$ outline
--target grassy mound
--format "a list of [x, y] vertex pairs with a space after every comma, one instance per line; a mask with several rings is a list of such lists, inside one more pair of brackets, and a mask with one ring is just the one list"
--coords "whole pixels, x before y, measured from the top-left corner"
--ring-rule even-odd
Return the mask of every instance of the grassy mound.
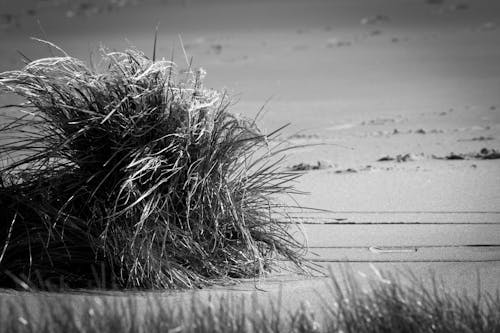
[[0, 92], [18, 94], [26, 102], [15, 106], [19, 111], [4, 110], [0, 132], [2, 164], [0, 168], [0, 286], [15, 281], [41, 287], [50, 283], [73, 287], [88, 286], [89, 281], [99, 281], [100, 286], [127, 288], [187, 288], [201, 286], [234, 277], [253, 277], [269, 269], [272, 262], [281, 257], [301, 265], [301, 247], [290, 235], [285, 224], [279, 224], [272, 216], [277, 205], [273, 200], [274, 194], [293, 191], [290, 182], [298, 175], [280, 171], [278, 159], [268, 143], [277, 132], [264, 136], [252, 122], [229, 113], [230, 101], [223, 93], [203, 88], [204, 70], [189, 70], [181, 73], [172, 61], [151, 60], [141, 52], [130, 50], [125, 52], [103, 52], [97, 69], [67, 55], [41, 59], [28, 63], [23, 70], [0, 73]]

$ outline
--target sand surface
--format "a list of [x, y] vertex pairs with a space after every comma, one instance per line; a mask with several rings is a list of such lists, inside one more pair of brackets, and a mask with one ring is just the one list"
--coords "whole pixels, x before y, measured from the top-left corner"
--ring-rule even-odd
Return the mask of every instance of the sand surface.
[[[30, 40], [34, 36], [51, 40], [73, 55], [86, 59], [102, 43], [111, 48], [121, 49], [130, 45], [152, 52], [155, 26], [159, 23], [159, 56], [170, 58], [172, 50], [179, 65], [186, 66], [178, 37], [180, 33], [189, 58], [208, 71], [206, 86], [226, 88], [239, 99], [234, 110], [252, 117], [269, 98], [261, 126], [270, 131], [290, 121], [281, 138], [292, 144], [318, 144], [295, 151], [285, 162], [290, 169], [308, 169], [296, 186], [311, 194], [295, 198], [303, 206], [332, 210], [324, 215], [300, 212], [314, 259], [323, 267], [333, 264], [333, 273], [338, 275], [340, 261], [353, 261], [352, 268], [363, 279], [377, 278], [374, 267], [391, 271], [411, 269], [419, 276], [427, 276], [431, 269], [451, 288], [457, 290], [497, 290], [500, 272], [500, 160], [485, 158], [500, 149], [500, 4], [497, 0], [449, 1], [432, 6], [423, 0], [363, 0], [179, 1], [125, 1], [123, 7], [109, 8], [76, 5], [83, 1], [7, 1], [0, 3], [0, 71], [21, 67], [18, 50], [32, 58], [51, 55], [47, 48]], [[258, 281], [249, 281], [233, 288], [218, 287], [198, 292], [201, 297], [214, 290], [232, 295], [258, 292], [259, 297], [276, 297], [281, 290], [284, 302], [292, 307], [300, 300], [314, 301], [317, 292], [323, 293], [328, 278], [320, 275], [308, 278], [289, 275], [277, 275]], [[172, 297], [186, 298], [192, 293], [175, 293]], [[476, 272], [481, 275], [482, 285], [477, 285]]]

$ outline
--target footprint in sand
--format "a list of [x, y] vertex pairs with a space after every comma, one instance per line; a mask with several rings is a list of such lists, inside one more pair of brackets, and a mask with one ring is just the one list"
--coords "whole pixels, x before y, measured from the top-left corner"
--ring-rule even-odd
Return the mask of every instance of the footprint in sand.
[[335, 173], [338, 174], [345, 174], [356, 173], [359, 171], [353, 168], [348, 168], [346, 169], [340, 170], [336, 170]]
[[217, 55], [220, 55], [222, 53], [223, 47], [221, 44], [214, 44], [210, 45], [210, 50]]
[[426, 0], [425, 3], [429, 5], [440, 5], [444, 3], [444, 0]]
[[305, 140], [316, 139], [320, 139], [321, 137], [321, 136], [317, 134], [297, 133], [298, 134], [294, 134], [288, 137], [289, 140]]
[[354, 127], [357, 125], [350, 123], [346, 123], [348, 124], [342, 124], [330, 126], [331, 127], [326, 128], [326, 130], [332, 131], [336, 131], [340, 130], [349, 129]]
[[494, 22], [486, 22], [482, 24], [481, 24], [477, 30], [480, 31], [493, 31], [497, 29], [497, 24]]
[[304, 162], [293, 165], [287, 168], [291, 171], [300, 171], [319, 170], [328, 169], [333, 167], [333, 164], [328, 161], [323, 160], [319, 160], [314, 164], [306, 163]]
[[377, 14], [377, 15], [365, 17], [360, 20], [360, 23], [363, 25], [374, 25], [382, 23], [385, 23], [390, 21], [390, 17], [386, 15], [381, 14]]
[[344, 40], [336, 38], [331, 38], [327, 40], [326, 45], [327, 48], [341, 47], [345, 47], [353, 45], [352, 44], [352, 42], [347, 40]]
[[367, 121], [362, 121], [361, 124], [362, 126], [371, 125], [383, 125], [391, 123], [398, 123], [403, 122], [403, 119], [401, 118], [377, 118]]
[[447, 8], [451, 11], [457, 11], [468, 10], [470, 7], [470, 5], [466, 3], [458, 3], [456, 4], [451, 5]]
[[471, 141], [488, 141], [495, 140], [495, 138], [491, 136], [478, 136], [480, 137], [475, 137], [468, 139], [461, 139], [457, 140], [460, 142]]
[[417, 161], [421, 160], [425, 158], [424, 154], [420, 153], [420, 154], [411, 153], [407, 153], [405, 154], [399, 154], [394, 157], [387, 155], [383, 157], [378, 159], [377, 161], [380, 162], [394, 161], [400, 163]]
[[4, 14], [0, 14], [0, 31], [5, 30], [9, 30], [14, 28], [18, 28], [20, 27], [20, 23], [19, 18], [18, 16], [11, 14], [8, 13]]
[[461, 153], [455, 154], [457, 153], [451, 153], [443, 157], [431, 156], [435, 159], [442, 160], [487, 160], [500, 159], [500, 151], [493, 149], [483, 148], [477, 153], [467, 153], [465, 154]]

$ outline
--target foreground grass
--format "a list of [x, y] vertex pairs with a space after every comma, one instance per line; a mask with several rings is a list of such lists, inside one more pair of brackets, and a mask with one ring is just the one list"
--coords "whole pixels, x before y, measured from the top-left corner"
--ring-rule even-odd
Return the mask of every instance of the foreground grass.
[[305, 302], [293, 310], [284, 310], [279, 301], [261, 305], [256, 301], [240, 298], [215, 298], [207, 302], [202, 302], [194, 296], [189, 303], [184, 304], [158, 294], [151, 296], [125, 296], [121, 298], [101, 296], [86, 297], [80, 300], [63, 294], [30, 294], [19, 297], [4, 296], [0, 301], [0, 332], [204, 332], [435, 332], [500, 332], [500, 299], [498, 293], [494, 296], [487, 294], [472, 298], [464, 294], [456, 294], [448, 291], [435, 281], [429, 285], [415, 279], [410, 286], [399, 283], [397, 278], [386, 276], [378, 280], [371, 281], [369, 291], [364, 291], [352, 272], [345, 274], [343, 279], [332, 278], [330, 285], [330, 294], [324, 295], [322, 311], [314, 313]]

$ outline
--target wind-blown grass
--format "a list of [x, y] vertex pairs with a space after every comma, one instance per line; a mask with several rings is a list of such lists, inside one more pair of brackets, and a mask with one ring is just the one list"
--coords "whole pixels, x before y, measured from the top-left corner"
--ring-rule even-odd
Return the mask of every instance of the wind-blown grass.
[[0, 92], [19, 95], [25, 102], [4, 109], [4, 123], [1, 127], [0, 168], [0, 286], [21, 285], [39, 288], [48, 286], [89, 287], [90, 282], [98, 282], [100, 288], [190, 288], [241, 277], [254, 277], [270, 269], [273, 262], [281, 258], [301, 266], [302, 248], [290, 235], [285, 224], [275, 223], [276, 194], [293, 192], [291, 182], [298, 174], [280, 171], [280, 159], [269, 143], [277, 132], [266, 135], [260, 132], [254, 121], [233, 115], [230, 111], [231, 102], [224, 93], [204, 88], [202, 80], [205, 74], [203, 69], [180, 72], [172, 61], [150, 59], [136, 49], [123, 52], [102, 52], [102, 58], [96, 68], [67, 55], [30, 61], [22, 70], [0, 73]]
[[[214, 297], [208, 301], [202, 301], [195, 296], [182, 302], [175, 295], [175, 301], [160, 294], [140, 295], [127, 295], [123, 297], [52, 294], [23, 294], [6, 296], [0, 299], [0, 332], [97, 332], [101, 333], [114, 332], [239, 332], [287, 332], [343, 332], [347, 333], [388, 332], [398, 333], [403, 332], [500, 332], [500, 297], [485, 292], [479, 297], [468, 296], [464, 293], [455, 293], [441, 285], [435, 280], [430, 285], [416, 279], [413, 284], [407, 285], [400, 283], [397, 276], [385, 276], [381, 279], [372, 280], [368, 291], [363, 291], [362, 283], [348, 270], [343, 279], [332, 277], [330, 293], [322, 294], [327, 300], [319, 311], [306, 303], [284, 310], [280, 301], [259, 302], [256, 298]], [[318, 304], [317, 300], [310, 300], [310, 304]]]

